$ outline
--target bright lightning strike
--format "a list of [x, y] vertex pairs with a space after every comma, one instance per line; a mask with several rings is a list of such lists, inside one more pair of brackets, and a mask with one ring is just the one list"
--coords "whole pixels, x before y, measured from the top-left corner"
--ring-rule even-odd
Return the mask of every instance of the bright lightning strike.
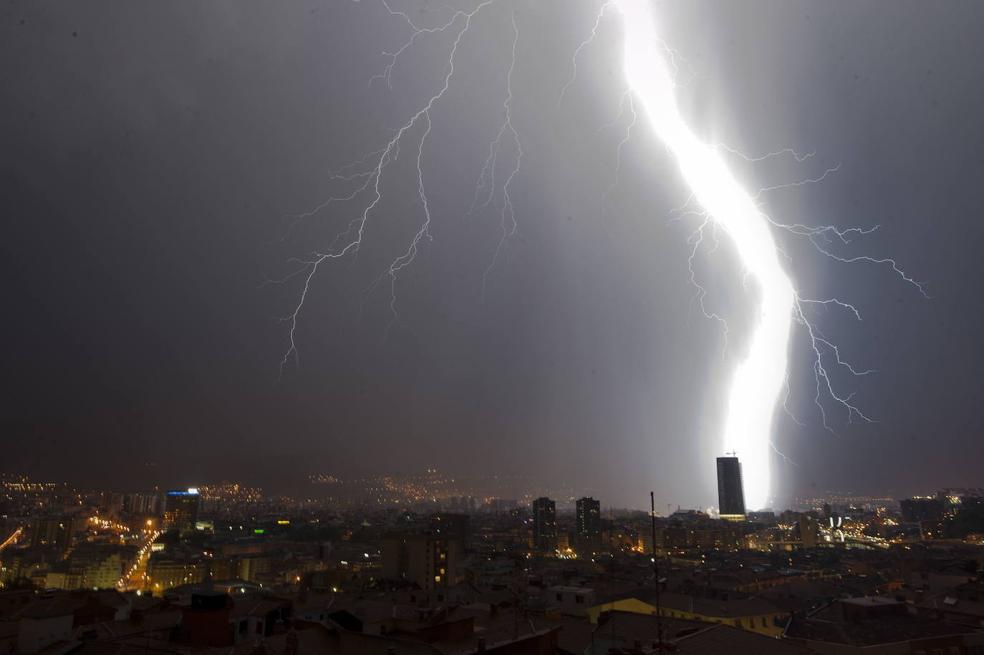
[[713, 220], [732, 238], [742, 263], [758, 284], [760, 293], [757, 321], [746, 358], [732, 376], [723, 441], [726, 450], [741, 452], [744, 473], [745, 495], [750, 507], [761, 507], [768, 503], [770, 491], [770, 438], [773, 413], [787, 374], [787, 358], [791, 318], [796, 302], [796, 295], [791, 281], [780, 265], [777, 248], [769, 227], [749, 194], [743, 189], [715, 149], [701, 142], [685, 123], [675, 101], [673, 80], [663, 58], [649, 0], [617, 0], [617, 6], [623, 16], [624, 36], [624, 73], [653, 129], [676, 159], [680, 172], [698, 202]]
[[[588, 35], [576, 48], [571, 57], [570, 76], [560, 89], [558, 109], [577, 78], [579, 58], [596, 37], [606, 13], [612, 8], [621, 15], [624, 35], [622, 54], [627, 90], [620, 96], [618, 117], [607, 128], [619, 123], [627, 112], [630, 117], [615, 151], [614, 179], [604, 194], [605, 201], [618, 185], [623, 152], [641, 112], [675, 161], [691, 195], [673, 217], [696, 216], [701, 221], [690, 237], [689, 268], [696, 301], [705, 317], [721, 322], [727, 348], [727, 322], [704, 304], [707, 293], [695, 273], [695, 261], [707, 241], [713, 244], [702, 253], [711, 256], [718, 247], [718, 228], [731, 239], [748, 277], [758, 286], [759, 300], [747, 355], [732, 375], [721, 449], [738, 451], [743, 463], [746, 500], [751, 508], [764, 507], [771, 498], [770, 459], [772, 450], [785, 460], [771, 439], [773, 416], [780, 401], [794, 422], [801, 424], [789, 411], [788, 354], [792, 324], [801, 325], [810, 345], [815, 386], [814, 400], [824, 427], [829, 429], [827, 404], [837, 406], [849, 420], [872, 421], [830, 379], [834, 369], [861, 377], [874, 371], [854, 367], [810, 319], [810, 311], [829, 309], [844, 310], [860, 322], [862, 315], [854, 305], [836, 298], [814, 299], [801, 297], [780, 262], [781, 252], [772, 234], [773, 227], [807, 239], [820, 254], [844, 264], [866, 263], [886, 266], [925, 295], [924, 289], [891, 258], [838, 255], [834, 248], [878, 229], [778, 222], [763, 212], [758, 202], [767, 192], [821, 182], [840, 167], [829, 167], [819, 176], [749, 191], [741, 186], [723, 158], [730, 154], [752, 164], [773, 157], [789, 157], [799, 165], [814, 156], [785, 149], [752, 158], [725, 145], [702, 143], [684, 120], [675, 101], [675, 82], [681, 59], [658, 35], [651, 0], [603, 0]], [[434, 126], [433, 109], [446, 96], [456, 72], [456, 55], [476, 16], [491, 6], [507, 0], [481, 0], [469, 11], [452, 9], [449, 19], [435, 27], [422, 27], [387, 0], [380, 0], [388, 15], [402, 20], [411, 33], [398, 49], [383, 53], [386, 64], [368, 83], [382, 81], [391, 90], [394, 70], [422, 39], [452, 35], [442, 78], [435, 91], [379, 147], [331, 174], [327, 181], [343, 189], [310, 210], [293, 216], [284, 239], [289, 239], [296, 224], [328, 210], [355, 204], [346, 227], [327, 246], [290, 260], [298, 268], [274, 283], [302, 280], [301, 290], [292, 311], [282, 319], [289, 325], [289, 345], [281, 362], [281, 371], [298, 356], [296, 329], [314, 278], [323, 263], [359, 252], [370, 219], [384, 202], [384, 178], [404, 147], [414, 150], [416, 170], [416, 195], [421, 217], [409, 242], [370, 288], [388, 279], [392, 320], [397, 322], [397, 279], [416, 260], [422, 243], [431, 240], [432, 212], [424, 176], [424, 158]], [[504, 248], [519, 228], [511, 188], [520, 171], [524, 153], [513, 119], [513, 78], [516, 67], [519, 29], [513, 12], [510, 60], [500, 122], [479, 175], [468, 215], [491, 207], [498, 211], [500, 237], [483, 276], [482, 294]]]
[[[894, 260], [865, 257], [841, 258], [828, 251], [815, 238], [832, 233], [843, 241], [849, 233], [864, 231], [779, 225], [763, 214], [754, 202], [760, 194], [778, 187], [768, 187], [753, 195], [744, 190], [715, 148], [702, 142], [687, 125], [676, 104], [673, 77], [665, 61], [650, 0], [614, 0], [623, 18], [624, 39], [623, 54], [625, 78], [639, 101], [653, 129], [675, 158], [681, 174], [706, 216], [730, 235], [743, 266], [759, 287], [760, 300], [748, 354], [735, 371], [731, 381], [723, 439], [724, 450], [739, 451], [743, 463], [746, 500], [751, 508], [763, 507], [771, 500], [770, 457], [773, 414], [788, 375], [788, 350], [792, 320], [805, 326], [813, 351], [817, 404], [826, 427], [826, 412], [820, 398], [823, 391], [846, 410], [849, 419], [872, 420], [833, 387], [824, 361], [833, 354], [837, 365], [847, 368], [852, 374], [863, 375], [870, 371], [859, 371], [843, 359], [837, 346], [825, 339], [807, 318], [802, 307], [810, 303], [838, 306], [861, 318], [857, 308], [836, 299], [817, 301], [800, 298], [779, 260], [779, 250], [770, 230], [773, 224], [807, 236], [824, 255], [849, 263], [861, 261], [888, 264], [905, 280], [923, 289], [897, 266]], [[690, 260], [692, 264], [707, 224], [706, 219], [697, 232]], [[721, 320], [703, 308], [704, 290], [692, 276], [704, 314]], [[819, 178], [782, 186], [793, 186], [820, 181], [837, 168], [826, 170]], [[799, 162], [806, 158], [789, 151]]]

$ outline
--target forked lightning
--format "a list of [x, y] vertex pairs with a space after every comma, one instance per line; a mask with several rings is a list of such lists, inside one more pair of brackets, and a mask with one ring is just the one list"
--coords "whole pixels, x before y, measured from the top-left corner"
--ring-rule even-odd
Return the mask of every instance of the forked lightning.
[[[713, 243], [703, 254], [712, 256], [717, 246], [717, 229], [729, 238], [759, 296], [746, 355], [731, 376], [720, 451], [738, 451], [743, 464], [746, 499], [750, 508], [764, 507], [770, 502], [773, 417], [780, 400], [787, 411], [789, 346], [793, 324], [801, 326], [808, 340], [815, 382], [814, 399], [824, 426], [830, 430], [826, 407], [829, 402], [843, 410], [848, 420], [872, 421], [831, 379], [832, 366], [859, 377], [873, 372], [853, 366], [812, 321], [808, 307], [837, 308], [861, 321], [861, 312], [850, 303], [834, 298], [802, 298], [784, 264], [772, 230], [780, 229], [805, 238], [823, 255], [845, 264], [864, 263], [884, 265], [925, 296], [924, 288], [891, 258], [838, 255], [833, 246], [870, 233], [878, 228], [817, 226], [774, 220], [758, 204], [763, 194], [776, 189], [818, 183], [839, 169], [834, 165], [815, 178], [753, 190], [743, 189], [724, 158], [735, 155], [750, 163], [784, 155], [800, 165], [815, 154], [802, 155], [787, 149], [752, 158], [721, 144], [703, 142], [681, 114], [675, 96], [677, 57], [659, 34], [653, 0], [608, 0], [595, 8], [589, 34], [572, 53], [569, 76], [560, 87], [557, 106], [547, 110], [560, 111], [566, 96], [577, 81], [577, 63], [611, 14], [621, 16], [623, 74], [627, 89], [612, 101], [621, 116], [628, 110], [632, 118], [615, 147], [615, 170], [606, 197], [616, 190], [622, 150], [632, 135], [638, 113], [646, 117], [650, 129], [671, 155], [690, 195], [676, 216], [697, 215], [699, 222], [690, 240], [690, 279], [696, 289], [696, 300], [705, 316], [721, 322], [727, 335], [727, 322], [704, 305], [707, 292], [696, 276], [694, 263], [705, 243]], [[423, 28], [388, 0], [380, 0], [388, 16], [403, 21], [410, 34], [396, 50], [384, 52], [385, 66], [367, 82], [390, 84], [401, 63], [421, 40], [451, 34], [441, 83], [380, 147], [333, 173], [329, 181], [342, 189], [311, 210], [292, 217], [291, 225], [339, 206], [351, 214], [346, 228], [327, 244], [293, 260], [299, 266], [279, 283], [299, 279], [302, 283], [292, 311], [283, 319], [288, 325], [288, 346], [281, 363], [281, 371], [298, 357], [297, 326], [314, 279], [324, 263], [356, 253], [363, 243], [367, 225], [383, 200], [383, 180], [402, 149], [412, 148], [416, 166], [416, 189], [420, 210], [418, 227], [406, 247], [376, 279], [390, 284], [390, 309], [397, 320], [397, 279], [417, 258], [421, 242], [431, 239], [432, 216], [423, 164], [434, 125], [432, 111], [444, 97], [454, 80], [458, 50], [484, 13], [500, 10], [510, 11], [512, 33], [502, 41], [511, 46], [502, 106], [504, 117], [488, 147], [470, 207], [461, 210], [468, 215], [494, 206], [502, 232], [483, 276], [483, 295], [490, 275], [519, 226], [511, 189], [520, 172], [524, 149], [514, 124], [513, 83], [520, 32], [513, 0], [482, 0], [466, 10], [447, 8], [444, 22]], [[564, 3], [573, 10], [579, 3]], [[653, 156], [666, 156], [661, 148]]]

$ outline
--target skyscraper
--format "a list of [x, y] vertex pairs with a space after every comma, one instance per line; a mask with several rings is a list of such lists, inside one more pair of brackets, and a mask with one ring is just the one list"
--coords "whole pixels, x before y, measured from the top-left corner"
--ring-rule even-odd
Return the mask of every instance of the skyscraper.
[[160, 494], [156, 492], [146, 492], [129, 494], [124, 496], [123, 505], [123, 509], [132, 514], [139, 516], [160, 516]]
[[200, 496], [197, 488], [190, 488], [186, 490], [167, 491], [165, 500], [164, 527], [168, 529], [176, 528], [182, 535], [194, 531], [198, 515]]
[[600, 501], [589, 497], [584, 497], [576, 501], [575, 547], [580, 551], [594, 552], [600, 548], [601, 527], [600, 508]]
[[722, 519], [731, 520], [745, 520], [746, 514], [740, 461], [736, 456], [717, 457], [717, 473], [719, 504], [720, 515]]
[[533, 511], [533, 540], [535, 549], [542, 552], [552, 551], [556, 548], [557, 540], [556, 517], [556, 505], [554, 501], [546, 497], [541, 497], [534, 500], [532, 507]]
[[452, 586], [461, 582], [461, 576], [458, 571], [458, 559], [463, 555], [463, 545], [458, 538], [445, 536], [434, 532], [419, 534], [407, 534], [394, 533], [384, 536], [381, 547], [383, 578], [390, 580], [404, 580], [413, 582], [423, 589]]
[[429, 533], [447, 538], [453, 538], [458, 541], [462, 549], [467, 549], [470, 542], [471, 530], [471, 520], [468, 514], [461, 514], [442, 512], [434, 514], [429, 517]]
[[73, 528], [74, 526], [72, 517], [41, 517], [34, 521], [31, 537], [31, 544], [35, 547], [52, 547], [63, 553], [69, 550], [73, 544], [74, 534]]

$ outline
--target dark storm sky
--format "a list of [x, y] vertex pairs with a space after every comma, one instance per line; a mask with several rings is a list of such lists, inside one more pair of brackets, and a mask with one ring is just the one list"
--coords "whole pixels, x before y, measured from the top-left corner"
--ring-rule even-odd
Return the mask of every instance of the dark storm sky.
[[[320, 213], [280, 243], [285, 215], [312, 207], [331, 195], [330, 171], [380, 146], [438, 84], [448, 37], [424, 38], [393, 71], [393, 89], [366, 83], [409, 34], [376, 0], [194, 3], [5, 1], [0, 8], [0, 268], [4, 297], [3, 469], [115, 486], [168, 485], [231, 477], [277, 486], [312, 471], [399, 471], [435, 466], [462, 474], [518, 473], [600, 496], [604, 504], [641, 505], [652, 486], [663, 503], [711, 505], [725, 384], [741, 352], [755, 290], [743, 291], [729, 244], [699, 262], [710, 305], [733, 319], [729, 350], [723, 355], [720, 329], [691, 309], [686, 242], [694, 221], [668, 222], [670, 211], [687, 197], [671, 163], [641, 120], [624, 150], [619, 184], [614, 189], [615, 149], [627, 121], [598, 131], [617, 116], [621, 82], [618, 20], [610, 15], [579, 60], [579, 77], [560, 106], [556, 97], [570, 73], [570, 56], [593, 22], [594, 2], [503, 0], [479, 17], [462, 43], [452, 88], [433, 111], [434, 129], [422, 161], [434, 216], [433, 237], [396, 285], [401, 321], [389, 331], [388, 289], [365, 292], [420, 224], [411, 156], [403, 155], [384, 178], [385, 199], [371, 219], [360, 256], [332, 263], [315, 278], [296, 333], [301, 363], [277, 377], [288, 334], [276, 317], [287, 313], [301, 289], [260, 285], [291, 270], [286, 260], [324, 246], [352, 216], [351, 204]], [[687, 62], [681, 69], [680, 103], [698, 133], [755, 155], [788, 147], [817, 155], [801, 165], [786, 158], [734, 166], [751, 189], [812, 177], [839, 163], [841, 168], [823, 182], [764, 195], [777, 220], [882, 227], [839, 253], [893, 256], [931, 293], [928, 301], [881, 266], [833, 263], [782, 235], [788, 269], [805, 295], [841, 297], [863, 310], [861, 324], [834, 310], [815, 314], [818, 324], [856, 364], [878, 375], [835, 379], [878, 424], [851, 424], [828, 403], [834, 435], [824, 431], [816, 413], [808, 352], [801, 331], [793, 338], [790, 404], [805, 428], [778, 414], [775, 441], [793, 463], [776, 462], [780, 496], [832, 489], [903, 494], [950, 484], [984, 484], [980, 378], [982, 205], [984, 181], [984, 5], [978, 2], [660, 2], [661, 32]], [[482, 276], [498, 240], [498, 216], [492, 210], [465, 217], [487, 148], [501, 118], [513, 9], [520, 30], [512, 112], [526, 155], [513, 192], [520, 232], [507, 245], [482, 298]], [[438, 3], [396, 2], [429, 27], [448, 15]]]

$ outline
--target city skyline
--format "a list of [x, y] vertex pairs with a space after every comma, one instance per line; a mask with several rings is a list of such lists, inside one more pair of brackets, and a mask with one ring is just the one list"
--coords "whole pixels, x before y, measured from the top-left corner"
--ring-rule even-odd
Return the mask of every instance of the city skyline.
[[[801, 655], [874, 647], [916, 653], [929, 647], [974, 655], [984, 647], [979, 598], [984, 586], [984, 488], [946, 488], [928, 496], [898, 499], [836, 496], [812, 499], [806, 507], [776, 511], [744, 511], [740, 460], [728, 455], [716, 459], [722, 514], [685, 508], [657, 516], [655, 512], [605, 509], [602, 499], [584, 496], [566, 508], [549, 496], [513, 500], [452, 496], [455, 480], [433, 468], [412, 476], [383, 475], [347, 480], [331, 474], [313, 475], [307, 481], [337, 495], [320, 498], [278, 496], [237, 482], [155, 490], [81, 489], [9, 475], [0, 478], [0, 644], [15, 655], [41, 655], [66, 648], [82, 653], [159, 651], [214, 655], [238, 648], [305, 655], [344, 655], [383, 647], [396, 655], [482, 655], [490, 645], [501, 655], [535, 652], [553, 655], [644, 655], [753, 652]], [[351, 484], [365, 491], [362, 497], [346, 497], [336, 490]]]
[[[64, 480], [60, 481], [0, 472], [0, 484], [18, 491], [51, 489], [128, 496], [164, 512], [164, 500], [172, 494], [199, 493], [204, 501], [230, 496], [253, 502], [278, 499], [288, 503], [312, 503], [319, 507], [395, 509], [437, 507], [453, 511], [504, 511], [514, 507], [533, 506], [539, 497], [555, 503], [557, 513], [574, 516], [579, 502], [587, 500], [598, 502], [603, 513], [624, 512], [649, 513], [648, 503], [618, 504], [602, 490], [576, 489], [569, 485], [546, 486], [533, 484], [531, 480], [514, 480], [504, 485], [493, 479], [470, 479], [429, 468], [414, 472], [388, 472], [345, 477], [322, 473], [308, 476], [305, 481], [285, 487], [262, 487], [243, 479], [185, 478], [190, 481], [128, 485], [118, 480], [109, 488]], [[926, 486], [908, 490], [884, 490], [877, 492], [829, 489], [792, 497], [771, 507], [761, 509], [774, 512], [819, 510], [825, 505], [866, 508], [892, 507], [909, 499], [935, 498], [946, 493], [972, 493], [984, 495], [984, 487], [961, 484], [949, 484], [934, 488]], [[736, 481], [730, 472], [718, 479], [717, 502], [692, 505], [656, 498], [656, 516], [666, 517], [680, 511], [697, 511], [719, 516], [721, 494], [734, 495]], [[754, 514], [757, 510], [736, 513], [735, 519], [744, 520], [746, 514]], [[584, 494], [598, 495], [598, 500]], [[730, 456], [718, 460], [734, 459]]]

